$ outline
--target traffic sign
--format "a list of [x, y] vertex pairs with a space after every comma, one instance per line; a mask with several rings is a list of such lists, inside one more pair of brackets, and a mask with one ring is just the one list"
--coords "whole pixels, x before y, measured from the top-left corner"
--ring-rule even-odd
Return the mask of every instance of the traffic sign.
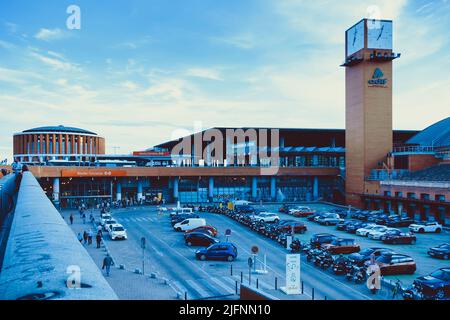
[[252, 246], [251, 251], [253, 254], [257, 254], [259, 252], [259, 248], [256, 246]]
[[226, 236], [230, 236], [231, 234], [231, 229], [226, 229], [225, 234]]

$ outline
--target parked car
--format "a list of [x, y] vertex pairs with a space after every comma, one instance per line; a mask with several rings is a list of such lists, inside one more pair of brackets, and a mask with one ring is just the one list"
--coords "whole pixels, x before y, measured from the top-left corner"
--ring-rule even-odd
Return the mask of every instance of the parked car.
[[446, 299], [450, 298], [450, 268], [442, 268], [435, 271], [428, 275], [420, 277], [414, 280], [414, 285], [420, 292], [423, 296], [424, 299], [430, 299], [434, 298], [441, 299]]
[[110, 227], [113, 225], [118, 224], [116, 220], [112, 219], [108, 220], [107, 219], [103, 225], [103, 227], [105, 231], [109, 231]]
[[397, 234], [401, 233], [401, 230], [394, 228], [389, 228], [387, 227], [386, 229], [372, 232], [369, 233], [368, 238], [375, 240], [382, 240], [382, 237], [385, 236], [392, 234]]
[[336, 236], [328, 233], [321, 233], [317, 234], [314, 234], [310, 240], [310, 243], [312, 247], [319, 248], [324, 244], [331, 243], [334, 239], [338, 238]]
[[377, 247], [373, 247], [369, 248], [366, 248], [357, 253], [353, 253], [348, 256], [348, 259], [352, 262], [360, 266], [364, 265], [365, 262], [370, 260], [372, 256], [376, 258], [378, 257], [383, 253], [393, 253], [392, 249]]
[[191, 246], [199, 246], [208, 247], [219, 242], [219, 240], [201, 232], [192, 232], [185, 234], [185, 241], [186, 245]]
[[315, 221], [316, 218], [325, 214], [326, 213], [321, 212], [317, 212], [313, 214], [308, 216], [307, 219], [307, 220], [311, 221]]
[[357, 229], [355, 233], [357, 235], [366, 237], [370, 231], [371, 231], [375, 228], [379, 226], [378, 225], [371, 223], [369, 223], [364, 227]]
[[450, 243], [445, 243], [435, 247], [433, 247], [428, 250], [428, 254], [433, 257], [436, 258], [440, 258], [445, 260], [449, 260], [450, 258]]
[[442, 225], [437, 222], [424, 222], [426, 223], [418, 224], [412, 224], [409, 226], [409, 230], [413, 232], [422, 233], [440, 233], [442, 230]]
[[380, 238], [384, 243], [391, 244], [415, 244], [416, 242], [416, 237], [414, 234], [410, 233], [405, 233], [397, 229], [393, 229], [395, 230], [386, 231], [388, 232]]
[[289, 210], [293, 209], [295, 206], [291, 204], [282, 204], [279, 209], [278, 211], [282, 213], [289, 213]]
[[386, 221], [386, 226], [391, 227], [397, 227], [395, 228], [402, 227], [409, 227], [410, 225], [415, 223], [414, 219], [412, 219], [408, 217], [393, 217], [395, 218], [391, 218]]
[[289, 221], [291, 222], [283, 223], [279, 222], [281, 223], [276, 227], [277, 231], [282, 232], [291, 232], [292, 229], [294, 229], [294, 233], [298, 233], [302, 234], [306, 232], [307, 231], [307, 227], [306, 226], [303, 222], [295, 221]]
[[348, 224], [346, 227], [345, 231], [352, 234], [355, 234], [357, 229], [366, 227], [366, 226], [370, 224], [363, 222], [353, 222], [355, 223]]
[[392, 218], [392, 216], [387, 214], [384, 214], [380, 215], [376, 218], [374, 222], [376, 223], [374, 224], [381, 225], [385, 225], [388, 219], [389, 220], [391, 216]]
[[262, 212], [260, 213], [252, 216], [252, 219], [255, 221], [263, 222], [265, 223], [272, 222], [276, 223], [281, 220], [280, 219], [278, 215], [274, 213], [266, 212]]
[[215, 227], [207, 225], [203, 226], [201, 226], [191, 229], [187, 230], [186, 233], [188, 233], [199, 232], [207, 234], [211, 236], [216, 237], [218, 233], [218, 231]]
[[316, 221], [317, 222], [322, 225], [327, 225], [327, 226], [331, 225], [335, 225], [344, 220], [336, 213], [329, 213], [318, 217]]
[[290, 210], [289, 209], [289, 214], [290, 214], [297, 217], [306, 217], [314, 214], [316, 211], [308, 207], [300, 206], [302, 207], [297, 207]]
[[329, 253], [334, 254], [347, 254], [357, 252], [361, 251], [360, 250], [360, 246], [356, 243], [354, 239], [350, 239], [334, 238], [330, 243], [326, 243], [321, 245], [321, 248], [328, 251]]
[[171, 222], [172, 226], [186, 219], [191, 218], [199, 218], [199, 215], [193, 214], [180, 214], [176, 215], [171, 218]]
[[100, 223], [103, 227], [105, 223], [105, 222], [112, 219], [112, 216], [109, 214], [102, 214], [101, 217]]
[[206, 220], [202, 218], [189, 218], [177, 223], [173, 226], [176, 231], [185, 231], [196, 228], [201, 226], [205, 226], [206, 224]]
[[255, 212], [255, 208], [253, 206], [249, 205], [235, 205], [234, 210], [238, 213], [242, 213], [246, 214], [253, 213]]
[[[383, 252], [375, 261], [375, 262], [380, 268], [381, 275], [390, 275], [409, 274], [413, 274], [416, 270], [416, 264], [413, 258], [409, 256], [403, 254], [391, 253], [387, 253]], [[364, 264], [368, 265], [371, 263], [368, 261]]]
[[108, 229], [109, 237], [110, 235], [111, 240], [115, 240], [120, 239], [126, 240], [127, 238], [127, 233], [125, 228], [120, 224], [112, 224]]
[[178, 215], [186, 215], [193, 214], [193, 208], [175, 208], [170, 214], [171, 217]]
[[367, 233], [367, 237], [371, 239], [380, 239], [380, 238], [389, 228], [385, 226], [377, 226], [373, 228]]
[[237, 249], [232, 243], [216, 243], [204, 249], [197, 250], [195, 254], [197, 260], [221, 260], [234, 261], [237, 257], [238, 254]]
[[347, 225], [352, 224], [350, 223], [355, 223], [355, 221], [353, 220], [344, 220], [339, 222], [338, 222], [336, 226], [336, 229], [339, 230], [344, 231], [346, 229]]

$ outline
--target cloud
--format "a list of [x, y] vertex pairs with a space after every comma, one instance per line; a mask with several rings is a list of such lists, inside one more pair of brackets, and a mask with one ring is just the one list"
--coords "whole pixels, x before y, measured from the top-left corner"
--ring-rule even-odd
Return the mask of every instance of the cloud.
[[122, 87], [128, 90], [133, 91], [134, 91], [138, 89], [138, 85], [135, 82], [127, 80], [127, 81], [122, 82], [120, 85]]
[[37, 39], [45, 41], [49, 41], [62, 39], [68, 37], [68, 33], [67, 33], [62, 30], [58, 28], [52, 29], [41, 28], [35, 35], [34, 37]]
[[5, 49], [10, 50], [16, 47], [15, 46], [15, 45], [11, 43], [6, 41], [0, 40], [0, 48], [4, 48]]
[[247, 50], [252, 49], [256, 46], [256, 42], [253, 35], [249, 33], [243, 33], [237, 35], [221, 37], [212, 37], [211, 39], [213, 42], [220, 43], [233, 46], [238, 48], [241, 49]]
[[53, 68], [53, 69], [65, 71], [80, 71], [80, 69], [77, 65], [67, 61], [63, 56], [57, 53], [50, 51], [49, 50], [48, 55], [46, 55], [39, 53], [34, 50], [31, 50], [30, 55], [39, 61]]
[[208, 68], [191, 68], [186, 71], [186, 75], [193, 77], [203, 78], [211, 80], [215, 80], [219, 81], [223, 80], [218, 71], [214, 69]]

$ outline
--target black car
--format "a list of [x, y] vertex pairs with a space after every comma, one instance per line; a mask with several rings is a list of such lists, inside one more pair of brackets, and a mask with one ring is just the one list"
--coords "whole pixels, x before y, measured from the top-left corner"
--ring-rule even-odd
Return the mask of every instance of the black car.
[[420, 277], [414, 280], [413, 286], [422, 294], [424, 299], [446, 299], [450, 298], [450, 268], [442, 268], [437, 270], [426, 276]]
[[366, 248], [357, 253], [353, 253], [348, 256], [349, 260], [354, 263], [360, 266], [364, 265], [365, 262], [370, 260], [372, 255], [374, 255], [376, 259], [378, 257], [383, 253], [392, 253], [393, 251], [392, 249], [376, 247], [372, 247], [370, 248]]
[[382, 214], [377, 217], [374, 222], [379, 225], [385, 225], [388, 220], [389, 220], [391, 216], [386, 214]]
[[369, 223], [361, 222], [354, 222], [356, 223], [351, 223], [346, 226], [345, 231], [352, 234], [355, 234], [357, 229], [366, 227]]
[[428, 254], [432, 257], [436, 258], [440, 258], [446, 260], [450, 259], [450, 243], [444, 243], [446, 244], [442, 244], [436, 247], [433, 247], [428, 250]]
[[414, 224], [415, 222], [414, 220], [408, 217], [397, 217], [395, 218], [387, 219], [386, 226], [391, 227], [396, 227], [394, 228], [401, 227], [409, 227], [410, 224]]
[[415, 235], [409, 232], [405, 233], [399, 230], [389, 230], [385, 235], [381, 236], [380, 240], [387, 244], [415, 244], [417, 239]]
[[310, 240], [311, 246], [316, 248], [320, 248], [322, 245], [323, 244], [328, 244], [332, 242], [333, 240], [338, 239], [337, 237], [331, 234], [325, 233], [321, 233], [319, 234], [314, 234]]
[[347, 226], [348, 225], [352, 223], [355, 223], [355, 221], [351, 220], [345, 220], [347, 221], [342, 221], [338, 222], [337, 226], [336, 224], [336, 229], [339, 230], [344, 231]]
[[193, 232], [185, 235], [185, 241], [186, 245], [191, 246], [199, 246], [208, 247], [211, 245], [219, 242], [219, 240], [208, 235], [204, 233], [198, 232]]

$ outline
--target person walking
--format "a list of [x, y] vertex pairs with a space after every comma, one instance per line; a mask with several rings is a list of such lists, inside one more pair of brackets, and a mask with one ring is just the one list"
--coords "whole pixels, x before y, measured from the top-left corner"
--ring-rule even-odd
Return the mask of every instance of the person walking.
[[73, 225], [73, 222], [74, 218], [72, 213], [69, 218], [71, 225]]
[[83, 221], [83, 224], [87, 223], [86, 222], [86, 215], [83, 211], [82, 217]]
[[86, 231], [85, 230], [83, 234], [84, 244], [86, 244], [88, 240], [88, 235]]
[[97, 248], [100, 248], [102, 237], [101, 233], [99, 231], [96, 236], [96, 240]]
[[109, 278], [110, 274], [110, 268], [112, 264], [113, 266], [113, 261], [109, 254], [107, 254], [103, 261], [102, 269], [106, 269], [106, 274]]
[[93, 237], [93, 233], [91, 228], [88, 233], [88, 245], [91, 245], [92, 243]]
[[77, 238], [78, 239], [81, 244], [83, 240], [83, 235], [82, 237], [81, 233], [78, 233]]

